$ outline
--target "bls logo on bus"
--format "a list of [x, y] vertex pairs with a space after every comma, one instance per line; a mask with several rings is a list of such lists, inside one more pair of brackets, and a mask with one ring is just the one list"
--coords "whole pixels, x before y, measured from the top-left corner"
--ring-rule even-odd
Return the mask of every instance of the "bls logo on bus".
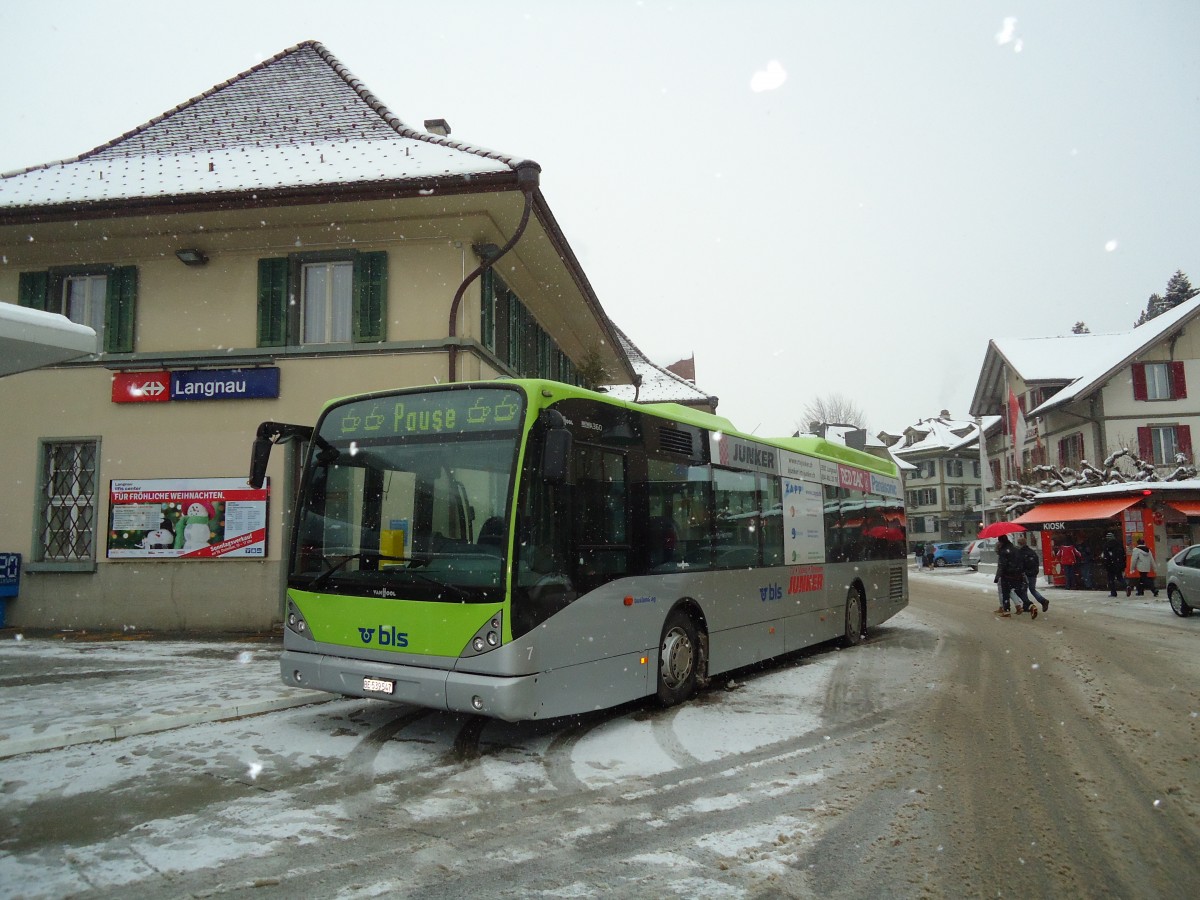
[[370, 644], [374, 641], [379, 646], [389, 646], [401, 648], [408, 646], [408, 634], [404, 632], [398, 632], [394, 626], [381, 625], [378, 629], [359, 627], [360, 638], [364, 644]]

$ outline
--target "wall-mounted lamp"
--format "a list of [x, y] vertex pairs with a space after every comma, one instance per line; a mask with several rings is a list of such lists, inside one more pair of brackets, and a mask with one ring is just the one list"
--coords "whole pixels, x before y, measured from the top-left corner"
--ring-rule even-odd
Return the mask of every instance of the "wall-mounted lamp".
[[208, 261], [207, 255], [198, 249], [180, 249], [174, 252], [178, 259], [187, 266], [204, 266]]

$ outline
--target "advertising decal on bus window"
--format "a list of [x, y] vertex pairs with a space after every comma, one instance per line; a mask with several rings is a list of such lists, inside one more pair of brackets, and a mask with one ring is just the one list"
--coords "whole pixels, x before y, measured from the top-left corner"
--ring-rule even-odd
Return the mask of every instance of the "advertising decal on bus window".
[[260, 559], [266, 557], [266, 530], [269, 483], [257, 490], [248, 487], [244, 478], [206, 478], [202, 479], [163, 479], [110, 481], [110, 494], [107, 557], [111, 559]]
[[785, 561], [791, 565], [825, 562], [825, 551], [823, 505], [823, 491], [820, 485], [785, 478], [783, 482], [784, 490], [783, 504]]

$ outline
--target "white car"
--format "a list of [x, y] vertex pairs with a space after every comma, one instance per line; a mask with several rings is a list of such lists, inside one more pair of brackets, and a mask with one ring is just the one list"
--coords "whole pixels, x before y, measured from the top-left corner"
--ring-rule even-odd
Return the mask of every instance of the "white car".
[[993, 563], [997, 561], [996, 549], [997, 543], [997, 538], [975, 540], [969, 544], [964, 555], [964, 562], [970, 568], [977, 571], [981, 562]]
[[1167, 580], [1167, 593], [1173, 612], [1182, 617], [1191, 616], [1195, 604], [1200, 603], [1200, 545], [1192, 545], [1179, 552], [1168, 561]]

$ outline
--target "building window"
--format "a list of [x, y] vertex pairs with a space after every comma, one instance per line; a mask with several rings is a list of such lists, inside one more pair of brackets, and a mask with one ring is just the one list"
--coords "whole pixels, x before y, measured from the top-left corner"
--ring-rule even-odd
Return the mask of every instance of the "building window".
[[98, 442], [93, 440], [81, 441], [48, 441], [43, 443], [38, 516], [39, 525], [35, 555], [38, 562], [63, 563], [95, 562], [96, 505]]
[[1134, 395], [1134, 399], [1147, 401], [1185, 399], [1187, 394], [1183, 361], [1170, 361], [1168, 362], [1136, 363], [1131, 366]]
[[950, 487], [947, 489], [948, 499], [948, 505], [953, 507], [958, 506], [965, 506], [967, 493], [965, 488], [959, 487]]
[[962, 477], [964, 473], [963, 462], [957, 459], [948, 459], [945, 463], [945, 471], [947, 477]]
[[1168, 425], [1151, 425], [1138, 428], [1139, 455], [1145, 460], [1151, 460], [1155, 466], [1172, 466], [1177, 464], [1177, 457], [1184, 456], [1184, 462], [1192, 462], [1192, 449], [1190, 433], [1190, 426]]
[[937, 488], [922, 488], [908, 492], [908, 505], [915, 507], [920, 506], [928, 506], [937, 504]]
[[981, 506], [983, 503], [983, 488], [974, 488], [974, 506]]
[[1084, 441], [1082, 433], [1078, 432], [1059, 440], [1059, 467], [1077, 467], [1084, 458]]
[[353, 267], [350, 261], [305, 263], [301, 265], [302, 303], [300, 330], [303, 344], [345, 342], [351, 341]]
[[261, 347], [280, 347], [329, 343], [372, 343], [386, 340], [388, 263], [386, 252], [352, 252], [295, 254], [289, 257], [260, 259], [258, 265], [258, 298], [257, 345]]
[[137, 268], [132, 266], [95, 265], [80, 267], [60, 267], [43, 271], [23, 272], [18, 275], [18, 304], [25, 307], [61, 314], [73, 322], [90, 327], [98, 334], [98, 346], [106, 353], [131, 353], [134, 349], [134, 333], [137, 287]]

